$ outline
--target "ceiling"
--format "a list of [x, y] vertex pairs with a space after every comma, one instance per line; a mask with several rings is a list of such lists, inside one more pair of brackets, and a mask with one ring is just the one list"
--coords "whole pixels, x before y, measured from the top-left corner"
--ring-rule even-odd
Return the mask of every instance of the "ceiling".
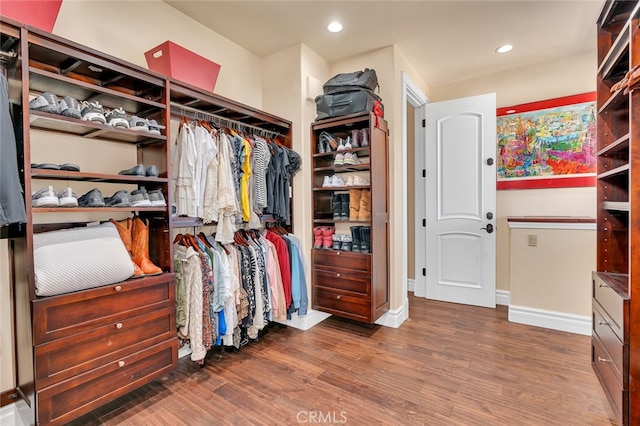
[[[218, 33], [262, 57], [267, 56], [291, 45], [303, 43], [331, 63], [368, 51], [393, 44], [397, 45], [427, 84], [432, 87], [526, 66], [548, 62], [564, 57], [587, 52], [596, 52], [596, 21], [602, 4], [602, 0], [510, 1], [457, 0], [431, 1], [321, 1], [309, 0], [287, 1], [251, 1], [163, 0], [168, 4]], [[326, 31], [326, 24], [335, 19], [341, 21], [345, 27], [341, 33], [333, 34]], [[515, 45], [510, 53], [499, 55], [493, 51], [504, 43]]]

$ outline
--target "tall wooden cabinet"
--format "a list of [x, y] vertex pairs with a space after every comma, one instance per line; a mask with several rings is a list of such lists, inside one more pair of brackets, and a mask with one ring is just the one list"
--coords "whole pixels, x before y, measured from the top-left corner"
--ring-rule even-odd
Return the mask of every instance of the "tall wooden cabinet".
[[593, 274], [593, 306], [592, 365], [620, 425], [640, 425], [640, 295], [640, 268], [640, 179], [635, 175], [640, 174], [640, 82], [629, 86], [625, 77], [634, 66], [640, 65], [640, 7], [638, 1], [610, 1], [605, 2], [598, 20], [597, 126], [598, 130], [597, 200], [598, 220], [597, 243], [597, 270]]
[[[386, 120], [377, 118], [371, 112], [317, 121], [311, 125], [313, 214], [312, 221], [314, 228], [328, 228], [338, 234], [351, 235], [350, 226], [361, 226], [370, 227], [370, 251], [366, 253], [315, 247], [312, 251], [312, 274], [313, 308], [335, 315], [371, 324], [389, 309], [389, 276], [388, 131]], [[363, 220], [335, 220], [332, 201], [336, 194], [345, 194], [347, 198], [349, 189], [360, 189], [371, 193], [371, 218]], [[321, 146], [321, 133], [326, 132], [337, 140], [349, 137], [354, 130], [368, 129], [369, 145], [342, 151], [357, 154], [360, 164], [335, 165], [338, 152], [334, 149], [326, 152]], [[326, 186], [326, 178], [341, 176], [344, 186]], [[349, 175], [361, 175], [366, 182], [356, 181], [354, 185], [346, 186], [349, 182]]]

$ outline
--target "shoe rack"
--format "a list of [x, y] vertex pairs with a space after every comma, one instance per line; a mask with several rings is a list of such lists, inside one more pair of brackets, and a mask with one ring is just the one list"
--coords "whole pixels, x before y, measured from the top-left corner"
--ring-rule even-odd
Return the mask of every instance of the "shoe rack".
[[[44, 93], [54, 93], [60, 101], [67, 95], [79, 101], [96, 101], [107, 109], [121, 108], [129, 114], [156, 120], [161, 126], [169, 122], [167, 84], [164, 78], [149, 71], [37, 29], [16, 25], [19, 29], [18, 60], [8, 73], [14, 85], [20, 87], [11, 98], [17, 129], [18, 148], [26, 201], [27, 222], [23, 233], [10, 239], [10, 253], [13, 260], [14, 325], [16, 381], [19, 398], [15, 405], [29, 424], [63, 424], [167, 373], [177, 367], [178, 341], [175, 331], [175, 296], [169, 223], [169, 206], [123, 207], [32, 207], [30, 195], [42, 187], [52, 186], [58, 191], [70, 187], [79, 197], [96, 187], [107, 197], [121, 188], [159, 190], [167, 196], [169, 191], [168, 139], [165, 133], [156, 134], [30, 109], [30, 101]], [[141, 277], [110, 285], [44, 297], [38, 297], [34, 274], [34, 236], [40, 232], [79, 227], [112, 219], [120, 220], [134, 216], [132, 238], [142, 244], [147, 273]], [[118, 172], [134, 164], [155, 165], [159, 176], [122, 175]], [[32, 163], [76, 163], [80, 170], [30, 167]], [[9, 23], [2, 17], [2, 27]], [[122, 163], [111, 164], [114, 158]]]
[[[311, 126], [312, 195], [314, 243], [312, 251], [312, 276], [313, 308], [338, 316], [367, 323], [374, 323], [389, 307], [389, 266], [388, 149], [388, 130], [386, 121], [368, 112], [316, 121]], [[361, 144], [364, 134], [368, 140], [368, 145]], [[342, 149], [348, 140], [352, 148]], [[326, 140], [336, 141], [331, 147]]]
[[640, 180], [631, 178], [640, 168], [640, 157], [636, 152], [640, 147], [640, 122], [637, 117], [640, 106], [640, 72], [634, 77], [633, 73], [640, 64], [640, 3], [636, 1], [615, 1], [607, 0], [603, 5], [597, 24], [598, 38], [597, 42], [598, 60], [597, 87], [598, 175], [597, 208], [598, 221], [597, 242], [597, 271], [593, 271], [593, 290], [592, 367], [601, 384], [619, 425], [640, 425], [640, 386], [640, 365], [637, 361], [640, 357], [640, 297], [635, 294], [640, 292], [640, 202]]

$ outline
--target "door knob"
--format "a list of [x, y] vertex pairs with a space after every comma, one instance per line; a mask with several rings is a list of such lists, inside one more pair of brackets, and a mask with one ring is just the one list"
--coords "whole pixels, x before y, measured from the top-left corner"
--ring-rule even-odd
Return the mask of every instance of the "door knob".
[[495, 230], [494, 229], [492, 224], [487, 224], [486, 227], [480, 229], [487, 231], [486, 232], [490, 234], [491, 233]]

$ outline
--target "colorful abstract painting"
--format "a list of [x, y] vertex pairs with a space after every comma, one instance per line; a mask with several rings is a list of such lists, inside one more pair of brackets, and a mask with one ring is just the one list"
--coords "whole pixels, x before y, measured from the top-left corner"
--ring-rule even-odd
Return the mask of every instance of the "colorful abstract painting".
[[[596, 104], [594, 100], [582, 101], [591, 98], [590, 93], [573, 97], [563, 98], [500, 109], [497, 115], [497, 169], [498, 189], [521, 188], [537, 188], [567, 186], [586, 186], [595, 184], [596, 162]], [[577, 178], [577, 179], [560, 181], [553, 183], [548, 179], [561, 178]], [[523, 180], [514, 186], [507, 183]]]

